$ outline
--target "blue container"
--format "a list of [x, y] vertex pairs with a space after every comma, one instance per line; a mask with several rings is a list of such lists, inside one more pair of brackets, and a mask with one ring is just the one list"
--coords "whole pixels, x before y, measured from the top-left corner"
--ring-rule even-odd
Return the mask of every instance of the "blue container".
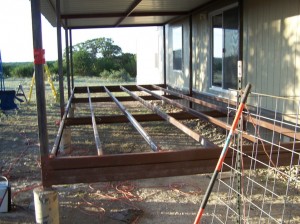
[[11, 209], [11, 188], [7, 178], [3, 176], [0, 176], [0, 179], [4, 179], [2, 180], [4, 181], [0, 180], [0, 212], [2, 213], [9, 212]]

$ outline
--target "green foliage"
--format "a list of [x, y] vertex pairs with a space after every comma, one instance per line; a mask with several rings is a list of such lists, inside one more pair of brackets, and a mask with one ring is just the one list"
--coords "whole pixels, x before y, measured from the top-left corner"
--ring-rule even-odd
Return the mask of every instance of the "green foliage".
[[121, 67], [125, 69], [129, 74], [131, 77], [135, 78], [137, 73], [136, 58], [137, 57], [133, 54], [127, 53], [120, 55], [121, 59]]
[[121, 82], [119, 81], [124, 81], [126, 82], [131, 81], [131, 78], [127, 71], [125, 69], [121, 69], [119, 70], [113, 70], [111, 71], [105, 70], [100, 73], [100, 77], [107, 80]]
[[32, 77], [33, 73], [33, 63], [31, 62], [15, 62], [11, 63], [3, 63], [3, 72], [5, 77]]
[[101, 37], [103, 38], [98, 38], [86, 41], [78, 44], [73, 47], [73, 52], [82, 51], [89, 53], [92, 58], [102, 58], [100, 57], [107, 58], [112, 58], [116, 56], [122, 55], [122, 51], [120, 47], [114, 44], [113, 40], [110, 38]]
[[130, 53], [123, 54], [122, 50], [119, 46], [115, 45], [112, 39], [108, 38], [97, 38], [78, 44], [73, 47], [73, 55], [74, 75], [91, 76], [95, 75], [100, 74], [106, 70], [110, 72], [125, 69], [126, 72], [129, 73], [130, 77], [136, 77], [136, 58], [134, 54], [128, 54]]
[[28, 63], [26, 64], [20, 65], [13, 68], [12, 69], [10, 73], [10, 76], [13, 77], [32, 77], [34, 70], [34, 68], [33, 63]]
[[[123, 54], [121, 48], [115, 44], [111, 38], [106, 38], [102, 37], [86, 41], [73, 46], [73, 70], [75, 76], [99, 76], [108, 79], [125, 81], [136, 77], [136, 57], [134, 54], [126, 53]], [[27, 62], [23, 63], [3, 63], [3, 69], [5, 77], [32, 77], [34, 69], [34, 66], [32, 62]], [[53, 79], [57, 81], [58, 67], [58, 61], [47, 62], [48, 67]], [[66, 65], [64, 59], [63, 70], [63, 74], [66, 74]]]
[[100, 73], [100, 77], [104, 79], [109, 79], [109, 78], [111, 74], [111, 72], [107, 70], [105, 70]]
[[13, 66], [9, 63], [3, 63], [3, 71], [4, 77], [10, 77], [11, 75], [11, 71], [13, 68]]
[[90, 76], [94, 75], [94, 73], [93, 69], [95, 65], [94, 66], [94, 61], [91, 55], [87, 51], [81, 50], [73, 53], [74, 69], [74, 74], [77, 75]]

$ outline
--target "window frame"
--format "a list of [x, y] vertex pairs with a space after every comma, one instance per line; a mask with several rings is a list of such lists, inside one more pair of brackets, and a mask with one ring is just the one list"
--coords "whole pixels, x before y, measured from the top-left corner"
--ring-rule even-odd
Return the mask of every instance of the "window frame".
[[[223, 91], [227, 92], [229, 90], [224, 87], [224, 48], [225, 42], [224, 38], [223, 38], [222, 42], [222, 80], [221, 87], [219, 86], [213, 85], [213, 57], [214, 47], [213, 40], [214, 42], [213, 36], [214, 38], [213, 31], [213, 17], [218, 15], [221, 14], [222, 14], [222, 26], [223, 26], [224, 22], [223, 13], [226, 11], [237, 7], [239, 11], [239, 5], [237, 1], [236, 3], [234, 3], [214, 11], [209, 14], [209, 26], [210, 32], [209, 30], [210, 40], [210, 54], [209, 58], [210, 62], [210, 77], [209, 75], [210, 82], [210, 86], [211, 88], [216, 90]], [[224, 37], [224, 28], [222, 27], [222, 38], [223, 36]], [[238, 32], [240, 32], [239, 28], [238, 31]], [[240, 37], [240, 33], [239, 33], [239, 37]], [[240, 22], [239, 20], [238, 23]], [[241, 47], [240, 45], [239, 48]]]
[[[178, 71], [182, 72], [183, 70], [183, 26], [181, 25], [177, 25], [172, 27], [172, 53], [173, 71]], [[174, 54], [175, 50], [174, 41], [174, 30], [177, 30], [175, 29], [180, 29], [181, 34], [180, 37], [180, 43], [179, 41], [180, 48], [176, 49], [177, 50], [181, 50], [180, 57], [180, 62], [181, 63], [177, 64], [181, 66], [173, 66], [176, 64]]]

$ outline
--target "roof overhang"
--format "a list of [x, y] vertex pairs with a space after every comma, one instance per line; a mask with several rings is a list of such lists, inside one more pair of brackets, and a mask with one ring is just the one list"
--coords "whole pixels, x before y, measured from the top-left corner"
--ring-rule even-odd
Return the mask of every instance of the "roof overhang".
[[[82, 28], [101, 28], [124, 27], [147, 26], [159, 26], [164, 25], [176, 19], [176, 18], [189, 15], [198, 9], [213, 1], [214, 0], [135, 0], [60, 0], [60, 16], [63, 27], [75, 29]], [[41, 0], [41, 11], [42, 13], [52, 26], [56, 27], [56, 0]]]

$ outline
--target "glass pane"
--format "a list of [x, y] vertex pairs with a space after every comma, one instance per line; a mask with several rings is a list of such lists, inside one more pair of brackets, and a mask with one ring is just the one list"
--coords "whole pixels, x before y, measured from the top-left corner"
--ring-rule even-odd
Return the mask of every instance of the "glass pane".
[[173, 69], [176, 70], [182, 70], [182, 27], [176, 27], [172, 29], [172, 34], [173, 40], [172, 38], [173, 44]]
[[226, 89], [230, 88], [233, 89], [237, 89], [237, 66], [239, 46], [239, 42], [238, 19], [238, 9], [237, 7], [226, 11], [224, 11], [223, 16], [224, 40], [224, 48], [223, 75], [224, 78], [223, 83], [223, 88]]
[[222, 64], [223, 44], [223, 38], [222, 19], [222, 14], [220, 14], [212, 17], [213, 28], [212, 32], [213, 38], [213, 47], [212, 66], [212, 85], [215, 86], [222, 87], [222, 70], [223, 65]]

